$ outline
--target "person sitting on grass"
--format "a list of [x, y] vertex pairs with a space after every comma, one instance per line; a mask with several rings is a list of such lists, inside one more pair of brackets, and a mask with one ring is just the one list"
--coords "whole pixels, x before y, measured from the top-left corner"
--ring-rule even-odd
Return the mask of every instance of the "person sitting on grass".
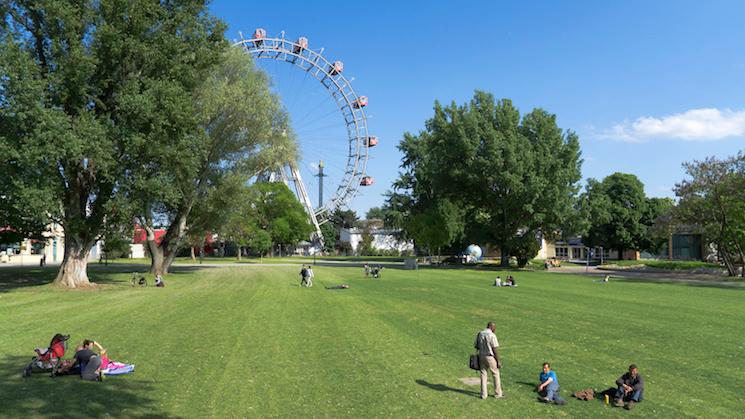
[[500, 276], [497, 276], [495, 280], [494, 286], [499, 287], [503, 286], [502, 281]]
[[635, 364], [631, 364], [628, 369], [628, 372], [619, 377], [616, 381], [617, 388], [614, 399], [614, 406], [619, 407], [624, 407], [628, 410], [633, 409], [636, 403], [641, 402], [643, 398], [644, 385], [644, 381], [642, 377], [638, 372], [637, 366]]
[[539, 394], [538, 400], [545, 403], [549, 403], [554, 402], [555, 404], [562, 405], [567, 402], [559, 395], [559, 386], [558, 379], [555, 372], [550, 369], [550, 364], [546, 362], [542, 366], [542, 371], [539, 375], [540, 384], [536, 388], [536, 390]]
[[86, 339], [76, 352], [72, 361], [72, 362], [67, 363], [58, 371], [58, 375], [62, 375], [79, 364], [80, 369], [81, 379], [91, 381], [102, 381], [101, 367], [102, 365], [102, 360], [99, 355], [92, 351], [92, 347], [96, 344], [93, 340]]
[[600, 283], [608, 283], [610, 278], [610, 275], [606, 275], [601, 279], [593, 280], [593, 282]]
[[165, 285], [163, 281], [161, 273], [155, 276], [155, 286], [158, 287], [164, 287]]
[[508, 275], [506, 282], [506, 286], [515, 287], [516, 287], [516, 283], [514, 277], [510, 275], [509, 277]]

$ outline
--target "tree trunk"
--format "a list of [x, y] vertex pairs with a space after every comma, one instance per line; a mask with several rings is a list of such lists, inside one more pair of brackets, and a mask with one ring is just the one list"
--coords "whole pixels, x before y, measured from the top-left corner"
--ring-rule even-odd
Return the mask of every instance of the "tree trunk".
[[729, 276], [735, 276], [737, 275], [737, 271], [735, 266], [729, 255], [725, 252], [723, 252], [723, 257], [728, 273]]
[[241, 260], [242, 252], [242, 246], [237, 246], [237, 259], [240, 263]]
[[503, 267], [509, 267], [509, 259], [510, 259], [508, 250], [506, 245], [502, 244], [500, 247], [500, 266]]
[[163, 272], [159, 269], [163, 265], [164, 255], [163, 249], [154, 242], [148, 241], [148, 247], [151, 257], [151, 263], [149, 271], [152, 274], [156, 275], [161, 274], [162, 276]]
[[55, 285], [71, 289], [80, 288], [89, 288], [93, 286], [90, 282], [87, 273], [87, 267], [90, 245], [82, 241], [75, 239], [70, 235], [65, 238], [65, 251], [63, 260], [57, 275], [54, 281]]
[[146, 230], [147, 236], [146, 241], [150, 255], [151, 259], [151, 263], [150, 267], [149, 272], [154, 275], [163, 274], [158, 267], [162, 266], [164, 257], [163, 250], [155, 241], [155, 230], [150, 226], [142, 226]]
[[195, 253], [194, 246], [190, 246], [190, 253], [191, 259], [192, 261], [196, 261], [196, 257]]
[[178, 247], [177, 249], [172, 249], [172, 251], [166, 255], [160, 269], [162, 275], [165, 275], [169, 273], [169, 269], [175, 259]]
[[156, 275], [166, 275], [175, 258], [177, 252], [180, 247], [186, 232], [186, 223], [187, 217], [191, 210], [191, 205], [181, 208], [158, 245], [155, 241], [154, 229], [150, 226], [145, 226], [148, 236], [148, 245], [151, 252], [151, 262], [150, 273]]

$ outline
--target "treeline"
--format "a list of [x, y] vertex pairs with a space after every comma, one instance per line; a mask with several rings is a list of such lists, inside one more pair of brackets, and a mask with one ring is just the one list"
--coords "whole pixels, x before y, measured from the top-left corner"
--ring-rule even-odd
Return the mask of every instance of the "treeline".
[[468, 104], [443, 106], [436, 101], [433, 117], [425, 122], [425, 129], [416, 134], [406, 133], [398, 148], [403, 154], [400, 175], [389, 192], [382, 212], [387, 224], [401, 229], [403, 235], [414, 240], [418, 248], [430, 253], [459, 252], [469, 243], [483, 243], [499, 248], [505, 266], [513, 256], [521, 267], [538, 254], [540, 237], [550, 240], [580, 236], [586, 246], [602, 246], [609, 249], [658, 252], [674, 230], [682, 228], [702, 233], [706, 242], [714, 244], [720, 258], [733, 276], [745, 255], [745, 158], [743, 154], [723, 160], [713, 158], [685, 164], [688, 177], [673, 188], [679, 200], [646, 197], [642, 182], [633, 174], [615, 173], [601, 180], [589, 179], [582, 190], [580, 183], [582, 158], [577, 134], [557, 127], [556, 116], [538, 108], [522, 116], [508, 99], [497, 100], [490, 94], [478, 90]]

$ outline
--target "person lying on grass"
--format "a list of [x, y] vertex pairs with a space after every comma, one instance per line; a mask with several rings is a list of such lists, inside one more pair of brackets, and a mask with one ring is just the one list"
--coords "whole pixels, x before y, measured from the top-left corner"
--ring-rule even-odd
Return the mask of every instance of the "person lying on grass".
[[558, 379], [555, 372], [550, 369], [550, 363], [543, 363], [542, 367], [542, 371], [539, 375], [540, 384], [536, 388], [536, 390], [539, 394], [538, 400], [545, 403], [549, 403], [554, 402], [555, 404], [562, 405], [567, 402], [559, 395], [559, 386]]
[[643, 398], [644, 385], [644, 381], [635, 364], [630, 364], [628, 371], [616, 380], [617, 388], [614, 399], [614, 406], [619, 407], [624, 407], [628, 410], [634, 409], [635, 403], [641, 402]]
[[325, 288], [329, 290], [336, 289], [349, 289], [349, 285], [345, 284], [335, 286], [327, 287]]

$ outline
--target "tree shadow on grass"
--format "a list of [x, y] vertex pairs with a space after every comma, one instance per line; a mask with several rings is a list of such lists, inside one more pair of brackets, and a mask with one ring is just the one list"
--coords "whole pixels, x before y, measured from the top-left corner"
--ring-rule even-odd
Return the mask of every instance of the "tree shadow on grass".
[[173, 418], [177, 417], [162, 410], [155, 399], [150, 396], [154, 391], [151, 384], [138, 379], [137, 374], [109, 377], [103, 382], [91, 382], [83, 381], [77, 376], [66, 376], [51, 378], [48, 373], [35, 373], [26, 379], [21, 376], [22, 369], [30, 360], [30, 356], [7, 356], [0, 361], [0, 395], [2, 395], [2, 416], [7, 417], [88, 418], [101, 417]]
[[[45, 286], [51, 284], [59, 271], [59, 266], [49, 266], [44, 268], [36, 267], [13, 267], [0, 269], [0, 293], [9, 292], [15, 289]], [[147, 279], [150, 286], [154, 285], [153, 276], [147, 273], [150, 265], [121, 264], [115, 265], [111, 264], [107, 266], [93, 263], [88, 265], [88, 277], [93, 284], [110, 285], [131, 286], [131, 273], [143, 274]], [[189, 266], [187, 267], [171, 267], [171, 274], [176, 275], [195, 272], [209, 267], [199, 267]]]
[[59, 267], [55, 267], [41, 268], [20, 267], [4, 268], [0, 270], [0, 293], [5, 293], [17, 288], [34, 287], [50, 284], [55, 279]]
[[464, 394], [469, 396], [474, 397], [480, 398], [480, 392], [479, 392], [451, 387], [443, 384], [438, 384], [430, 383], [426, 381], [421, 379], [417, 379], [416, 382], [418, 384], [440, 392], [449, 391]]
[[679, 279], [652, 279], [640, 278], [624, 277], [613, 280], [616, 282], [621, 283], [625, 282], [632, 283], [639, 283], [659, 285], [671, 285], [697, 287], [714, 288], [727, 289], [732, 290], [745, 291], [745, 282], [740, 280], [718, 281], [693, 280]]

